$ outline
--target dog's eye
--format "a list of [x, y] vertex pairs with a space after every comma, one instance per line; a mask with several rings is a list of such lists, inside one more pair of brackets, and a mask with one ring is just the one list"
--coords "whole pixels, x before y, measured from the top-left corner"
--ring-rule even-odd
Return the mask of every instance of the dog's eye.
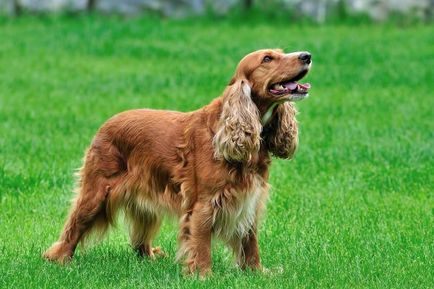
[[264, 63], [270, 62], [274, 59], [270, 56], [265, 56], [262, 61]]

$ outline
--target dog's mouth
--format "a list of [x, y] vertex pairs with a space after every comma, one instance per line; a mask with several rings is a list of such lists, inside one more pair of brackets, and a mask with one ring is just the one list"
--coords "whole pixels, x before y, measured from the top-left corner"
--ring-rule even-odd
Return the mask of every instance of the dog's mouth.
[[302, 84], [297, 82], [299, 80], [303, 78], [307, 74], [308, 70], [303, 70], [295, 77], [280, 82], [274, 83], [269, 86], [268, 90], [272, 95], [277, 97], [282, 100], [293, 101], [297, 101], [305, 98], [308, 96], [308, 92], [311, 86], [310, 83], [306, 83]]

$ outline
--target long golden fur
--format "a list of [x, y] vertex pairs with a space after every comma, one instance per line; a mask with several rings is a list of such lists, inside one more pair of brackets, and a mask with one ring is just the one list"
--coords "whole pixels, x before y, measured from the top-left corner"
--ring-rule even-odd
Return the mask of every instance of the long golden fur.
[[173, 214], [180, 219], [178, 258], [184, 260], [185, 268], [190, 274], [197, 271], [202, 275], [211, 271], [211, 236], [219, 237], [233, 249], [240, 268], [261, 269], [258, 244], [258, 223], [267, 199], [269, 166], [271, 162], [270, 153], [281, 158], [291, 158], [297, 146], [298, 139], [297, 134], [296, 111], [291, 102], [281, 102], [275, 107], [270, 121], [263, 124], [260, 120], [269, 107], [279, 99], [269, 88], [271, 84], [303, 77], [311, 66], [300, 58], [301, 52], [285, 54], [279, 49], [267, 49], [250, 53], [241, 60], [232, 79], [221, 96], [199, 110], [187, 113], [145, 109], [131, 110], [116, 115], [107, 121], [99, 130], [86, 153], [83, 166], [80, 171], [76, 197], [59, 240], [44, 253], [44, 258], [62, 263], [71, 259], [78, 243], [93, 231], [104, 232], [114, 221], [118, 211], [123, 208], [130, 226], [131, 245], [139, 254], [152, 257], [161, 251], [151, 246], [165, 213]]

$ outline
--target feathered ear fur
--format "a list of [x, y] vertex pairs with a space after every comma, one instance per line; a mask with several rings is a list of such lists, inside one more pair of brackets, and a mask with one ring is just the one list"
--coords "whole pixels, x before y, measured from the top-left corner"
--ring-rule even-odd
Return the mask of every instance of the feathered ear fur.
[[297, 112], [293, 105], [288, 102], [280, 104], [277, 108], [276, 114], [267, 128], [266, 130], [270, 132], [265, 136], [268, 149], [273, 155], [280, 158], [289, 159], [293, 156], [297, 147], [298, 143], [298, 131], [297, 122], [295, 116]]
[[223, 107], [219, 122], [217, 131], [213, 140], [215, 155], [217, 159], [223, 158], [230, 162], [235, 161], [241, 162], [250, 160], [251, 156], [259, 150], [260, 146], [260, 136], [262, 128], [258, 109], [251, 99], [251, 89], [246, 80], [237, 80], [227, 87], [223, 96]]

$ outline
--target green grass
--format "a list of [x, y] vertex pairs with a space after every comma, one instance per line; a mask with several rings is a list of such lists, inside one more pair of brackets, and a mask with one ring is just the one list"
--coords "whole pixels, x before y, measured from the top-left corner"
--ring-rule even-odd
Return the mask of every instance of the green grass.
[[[433, 25], [398, 28], [383, 26], [314, 26], [282, 24], [191, 21], [169, 21], [91, 17], [65, 18], [25, 18], [0, 22], [0, 288], [50, 287], [55, 288], [130, 288], [134, 287], [243, 288], [434, 288], [434, 90]], [[126, 229], [121, 225], [101, 243], [79, 251], [71, 265], [61, 267], [41, 260], [41, 253], [57, 238], [68, 210], [72, 192], [74, 170], [80, 166], [83, 153], [99, 126], [113, 114], [127, 109], [145, 107], [187, 111], [199, 108], [221, 93], [240, 58], [250, 51], [266, 47], [283, 47], [289, 51], [308, 50], [313, 53], [314, 66], [307, 80], [313, 84], [310, 98], [299, 104], [300, 146], [294, 161], [274, 160], [270, 180], [272, 189], [266, 217], [260, 230], [260, 244], [263, 264], [271, 271], [268, 275], [235, 270], [230, 252], [217, 242], [213, 252], [213, 276], [202, 282], [194, 278], [184, 278], [174, 260], [177, 245], [176, 221], [166, 221], [156, 242], [168, 252], [170, 257], [152, 262], [136, 258], [129, 246]]]

